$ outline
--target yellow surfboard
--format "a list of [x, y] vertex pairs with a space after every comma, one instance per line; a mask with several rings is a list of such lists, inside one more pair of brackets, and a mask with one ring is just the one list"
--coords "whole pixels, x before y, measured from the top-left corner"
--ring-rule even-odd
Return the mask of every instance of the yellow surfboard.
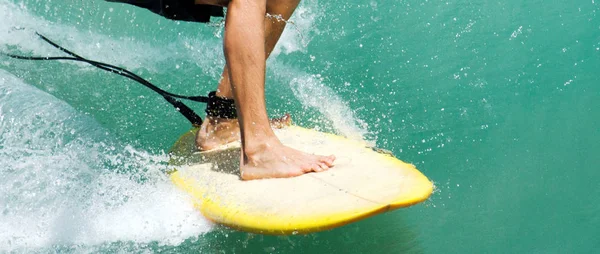
[[334, 167], [324, 172], [307, 174], [293, 178], [269, 179], [246, 181], [240, 179], [238, 167], [240, 155], [239, 143], [220, 149], [204, 152], [196, 152], [195, 143], [195, 134], [198, 129], [193, 129], [183, 135], [175, 144], [171, 150], [171, 164], [175, 169], [170, 175], [173, 183], [191, 195], [195, 205], [205, 217], [217, 223], [236, 229], [256, 233], [281, 235], [314, 232], [334, 228], [384, 212], [416, 204], [427, 199], [433, 191], [433, 184], [412, 165], [403, 162], [390, 155], [369, 147], [366, 143], [351, 140], [338, 136], [294, 126], [279, 130], [275, 133], [284, 144], [303, 151], [318, 154], [333, 154], [337, 157]]

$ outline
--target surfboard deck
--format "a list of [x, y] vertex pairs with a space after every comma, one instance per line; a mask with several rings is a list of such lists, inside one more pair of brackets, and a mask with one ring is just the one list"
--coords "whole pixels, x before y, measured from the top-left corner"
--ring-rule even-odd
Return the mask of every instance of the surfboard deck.
[[207, 218], [216, 223], [247, 232], [281, 235], [316, 232], [337, 227], [384, 212], [416, 204], [427, 199], [433, 191], [433, 184], [412, 165], [401, 161], [392, 156], [368, 147], [366, 143], [347, 139], [343, 137], [294, 126], [290, 126], [280, 130], [276, 130], [276, 134], [283, 143], [291, 147], [307, 152], [326, 155], [333, 154], [337, 157], [334, 167], [325, 172], [305, 174], [299, 177], [242, 181], [239, 174], [240, 143], [205, 152], [196, 152], [195, 137], [197, 129], [193, 129], [184, 134], [174, 145], [170, 152], [172, 156], [170, 163], [175, 170], [169, 174], [173, 183], [191, 195], [195, 206]]

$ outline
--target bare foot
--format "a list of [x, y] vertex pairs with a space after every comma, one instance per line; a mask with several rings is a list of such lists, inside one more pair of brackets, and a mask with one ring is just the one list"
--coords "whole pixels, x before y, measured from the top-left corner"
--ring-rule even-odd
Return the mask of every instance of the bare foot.
[[240, 169], [242, 180], [249, 180], [269, 178], [282, 178], [293, 177], [312, 172], [321, 172], [327, 170], [332, 167], [335, 159], [334, 155], [326, 156], [308, 154], [286, 146], [280, 143], [279, 140], [274, 139], [269, 142], [262, 144], [257, 148], [253, 149], [246, 148], [244, 152]]
[[[240, 129], [238, 119], [231, 119], [207, 117], [201, 126], [196, 137], [196, 144], [199, 150], [203, 151], [207, 151], [232, 142], [239, 141], [240, 139]], [[285, 114], [282, 118], [275, 118], [270, 120], [271, 126], [274, 128], [280, 129], [291, 124], [291, 118], [289, 114]]]

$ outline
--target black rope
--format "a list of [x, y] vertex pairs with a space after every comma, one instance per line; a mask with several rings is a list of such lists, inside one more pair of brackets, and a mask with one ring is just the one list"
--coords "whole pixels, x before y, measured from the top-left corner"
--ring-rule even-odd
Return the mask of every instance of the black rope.
[[187, 96], [170, 93], [158, 87], [146, 80], [126, 69], [117, 66], [87, 59], [80, 56], [72, 52], [53, 42], [44, 36], [36, 32], [37, 35], [46, 42], [51, 45], [67, 54], [71, 55], [73, 57], [37, 57], [14, 55], [12, 54], [0, 53], [12, 58], [26, 60], [67, 60], [84, 62], [103, 70], [123, 76], [133, 80], [141, 84], [163, 96], [164, 99], [172, 105], [185, 117], [194, 125], [198, 126], [202, 124], [202, 119], [190, 108], [182, 102], [176, 99], [176, 98], [189, 100], [204, 103], [209, 103], [209, 97], [205, 96]]

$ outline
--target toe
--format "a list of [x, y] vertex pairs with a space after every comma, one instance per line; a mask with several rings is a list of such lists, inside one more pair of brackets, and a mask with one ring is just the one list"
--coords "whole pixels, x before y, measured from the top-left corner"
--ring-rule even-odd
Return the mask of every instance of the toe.
[[312, 166], [312, 171], [315, 172], [319, 172], [323, 171], [323, 170], [319, 163], [314, 163]]
[[283, 117], [279, 118], [275, 118], [271, 120], [271, 123], [274, 128], [276, 128], [280, 129], [291, 125], [291, 117], [289, 113], [286, 113]]
[[312, 164], [305, 164], [305, 165], [301, 167], [302, 171], [302, 172], [307, 173], [315, 171], [315, 169], [314, 169], [316, 165]]
[[319, 163], [319, 165], [321, 169], [321, 171], [325, 171], [329, 169], [329, 166], [327, 164], [323, 163]]
[[291, 125], [292, 119], [291, 120], [291, 115], [288, 113], [287, 113], [281, 118], [281, 122], [286, 125], [288, 126]]
[[329, 167], [332, 167], [335, 160], [335, 156], [331, 155], [329, 156], [321, 156], [320, 158], [320, 162], [323, 163]]

